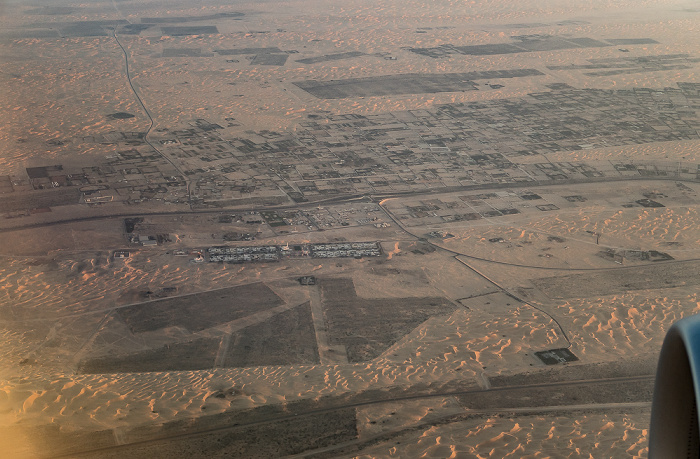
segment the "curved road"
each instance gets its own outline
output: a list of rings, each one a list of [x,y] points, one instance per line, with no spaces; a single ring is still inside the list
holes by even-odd
[[[177,170],[185,182],[187,190],[187,202],[191,209],[190,181],[179,166],[173,161],[165,155],[150,141],[148,137],[155,124],[154,120],[137,91],[133,84],[130,73],[128,54],[125,48],[120,42],[116,32],[116,26],[113,30],[113,36],[117,44],[120,48],[124,56],[126,76],[130,87],[136,99],[148,118],[150,123],[148,128],[144,136],[144,141],[157,153]]]
[[[394,216],[392,212],[383,205],[384,201],[382,201],[377,204],[393,222],[407,234],[423,241],[438,250],[441,250],[452,254],[454,259],[483,279],[490,283],[503,293],[518,302],[534,309],[547,317],[556,324],[567,343],[566,349],[571,347],[572,343],[560,322],[551,314],[538,307],[533,305],[514,294],[504,287],[465,261],[459,258],[461,256],[474,259],[479,259],[441,246],[418,236],[411,232],[400,223],[399,219]]]

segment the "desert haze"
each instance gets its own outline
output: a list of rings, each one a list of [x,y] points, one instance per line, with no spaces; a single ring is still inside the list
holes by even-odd
[[[298,1],[270,2],[57,1],[0,3],[0,448],[12,458],[271,457],[445,458],[646,457],[654,375],[663,337],[674,321],[700,312],[700,81],[700,7],[686,0],[608,1]]]

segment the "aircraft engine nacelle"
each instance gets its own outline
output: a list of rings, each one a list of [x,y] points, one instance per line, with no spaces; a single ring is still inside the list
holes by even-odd
[[[659,359],[656,378],[649,436],[649,459],[684,458],[700,458],[700,435],[697,403],[700,397],[700,314],[680,320],[674,324],[668,332],[664,341]]]

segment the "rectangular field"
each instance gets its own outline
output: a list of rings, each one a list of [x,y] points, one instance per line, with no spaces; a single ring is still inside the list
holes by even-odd
[[[156,330],[172,326],[179,326],[191,331],[198,331],[235,320],[248,315],[275,307],[282,304],[282,300],[268,287],[262,283],[255,283],[241,286],[165,299],[125,307],[117,310],[118,314],[125,322],[133,333]]]
[[[338,99],[354,97],[366,97],[390,95],[455,92],[476,90],[476,83],[472,80],[483,79],[512,78],[544,75],[536,69],[517,69],[515,70],[503,70],[476,72],[436,74],[412,73],[362,78],[355,78],[322,82],[313,80],[301,81],[293,84],[320,99]]]
[[[700,272],[700,262],[693,261],[670,264],[613,269],[598,273],[589,273],[533,279],[532,283],[550,298],[584,298],[593,295],[600,296],[639,290],[669,288],[694,285],[700,284],[700,278],[697,273]]]

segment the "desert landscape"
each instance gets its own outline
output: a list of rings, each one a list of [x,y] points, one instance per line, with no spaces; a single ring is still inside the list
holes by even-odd
[[[698,80],[700,8],[689,0],[601,1],[361,1],[349,3],[315,0],[276,2],[50,0],[0,3],[0,449],[12,458],[333,457],[647,457],[652,394],[658,356],[665,333],[675,321],[700,312],[700,84]]]

